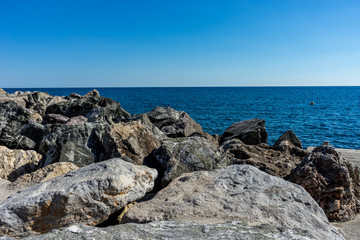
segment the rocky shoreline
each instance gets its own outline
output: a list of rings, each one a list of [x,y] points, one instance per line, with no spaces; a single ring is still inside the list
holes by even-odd
[[[359,168],[346,160],[333,147],[319,146],[311,152],[303,149],[300,141],[291,130],[284,133],[273,146],[268,145],[264,119],[252,119],[232,124],[222,135],[211,135],[203,131],[200,125],[185,112],[166,107],[157,107],[147,113],[133,115],[124,110],[118,102],[101,96],[95,89],[83,96],[73,93],[68,96],[54,96],[41,92],[17,92],[11,95],[0,89],[0,233],[1,239],[194,239],[345,239],[344,235],[329,221],[347,221],[355,219],[360,210],[360,189]]]

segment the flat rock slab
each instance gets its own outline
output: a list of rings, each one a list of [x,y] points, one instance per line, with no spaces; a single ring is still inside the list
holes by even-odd
[[[333,222],[330,224],[338,228],[344,235],[347,240],[359,240],[360,238],[360,215],[356,215],[358,216],[354,219],[349,221],[343,222]]]
[[[143,224],[128,224],[120,225],[104,228],[99,228],[88,226],[73,226],[60,230],[54,230],[49,233],[42,235],[24,238],[24,240],[73,240],[80,239],[113,240],[117,239],[126,240],[140,239],[144,240],[153,239],[176,239],[183,240],[194,239],[198,240],[219,239],[231,239],[254,240],[288,240],[290,239],[305,240],[313,239],[312,236],[308,231],[299,229],[280,228],[272,225],[248,226],[241,222],[233,222],[218,224],[204,224],[184,223],[165,221]]]
[[[115,158],[100,163],[92,164],[66,174],[25,189],[15,194],[0,204],[0,235],[19,237],[23,237],[33,234],[40,234],[45,233],[53,229],[76,224],[96,225],[103,222],[113,213],[124,207],[127,203],[135,201],[143,197],[147,191],[150,191],[154,185],[154,180],[157,176],[157,171],[148,167],[131,164],[119,158]]]
[[[252,166],[235,165],[213,171],[200,171],[184,174],[172,181],[166,188],[162,190],[151,200],[139,203],[130,208],[123,218],[123,223],[141,223],[161,221],[193,222],[201,224],[208,224],[225,223],[231,221],[241,221],[253,226],[259,226],[263,224],[269,224],[280,227],[291,228],[296,228],[308,231],[312,238],[319,239],[344,239],[340,232],[330,225],[324,212],[310,195],[300,186],[265,173]]]

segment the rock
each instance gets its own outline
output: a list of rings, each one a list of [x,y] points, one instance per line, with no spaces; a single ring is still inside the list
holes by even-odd
[[[70,98],[74,98],[78,99],[82,98],[82,96],[76,93],[72,93],[68,96],[70,96]]]
[[[196,136],[192,137],[171,139],[164,141],[160,147],[154,150],[146,160],[144,164],[151,167],[157,167],[160,177],[162,177],[161,181],[163,188],[174,179],[184,173],[202,170],[210,170],[229,165],[229,159],[222,157],[216,146],[208,140],[202,137]],[[155,162],[158,165],[151,165]],[[164,172],[163,176],[160,175]]]
[[[76,166],[81,167],[88,165],[92,163],[102,161],[104,153],[103,142],[103,138],[109,127],[107,124],[97,123],[84,123],[86,124],[72,125],[64,125],[58,126],[53,129],[48,129],[49,133],[40,141],[39,152],[45,156],[45,160],[42,166],[45,166],[55,162],[73,162]]]
[[[177,239],[182,240],[195,239],[199,240],[218,239],[231,239],[254,240],[283,240],[294,239],[303,240],[314,239],[313,235],[309,232],[305,230],[293,228],[278,227],[271,225],[250,226],[240,222],[234,222],[215,224],[206,224],[186,223],[166,221],[143,224],[136,224],[132,223],[102,228],[98,228],[90,226],[76,225],[59,230],[54,230],[46,234],[24,238],[24,240],[57,240],[80,239],[113,240],[117,239],[128,240],[139,239],[143,240],[154,239]],[[340,235],[334,235],[340,239],[345,239]],[[317,239],[323,240],[321,237]]]
[[[60,123],[58,124],[63,124],[69,121],[71,119],[67,117],[60,114],[53,114],[49,113],[51,114],[46,114],[43,120],[45,122],[43,123],[51,124]]]
[[[51,179],[65,174],[71,171],[79,169],[78,168],[78,167],[72,163],[68,162],[57,162],[59,163],[54,163],[30,173],[25,174],[19,177],[7,187],[10,189],[14,189],[18,190],[26,188],[34,185]]]
[[[357,215],[353,220],[337,222],[332,222],[331,224],[337,228],[343,233],[344,237],[348,240],[358,240],[360,235],[360,227],[359,229],[360,223],[360,215]]]
[[[64,102],[57,103],[47,107],[46,114],[60,114],[66,116],[70,118],[75,117],[81,115],[88,118],[88,122],[101,122],[116,123],[129,117],[131,115],[123,109],[121,107],[119,103],[111,99],[103,97],[92,97],[90,98],[77,98]],[[97,111],[98,113],[94,115],[94,111]]]
[[[8,93],[2,89],[0,89],[0,95],[6,95]]]
[[[42,158],[42,156],[36,152],[32,150],[13,150],[8,148],[4,146],[0,146],[0,178],[6,179],[10,181],[14,181],[18,177],[22,175],[33,171],[37,169],[39,163]]]
[[[24,149],[34,149],[36,144],[36,143],[27,137],[21,135],[20,132],[21,127],[26,124],[33,120],[32,115],[29,111],[13,101],[8,102],[0,104],[0,145],[3,145],[13,149],[19,148]]]
[[[311,154],[304,159],[291,173],[288,179],[292,182],[303,186],[324,210],[330,221],[350,220],[359,212],[360,206],[360,189],[359,168],[345,160],[333,147],[327,146],[321,146],[314,149]]]
[[[86,117],[82,116],[75,116],[77,117],[73,117],[66,122],[65,124],[68,125],[74,125],[83,124],[87,122],[88,120]]]
[[[247,145],[238,139],[233,139],[224,142],[219,148],[222,154],[226,155],[232,160],[233,164],[241,164],[252,165],[265,172],[269,174],[283,178],[289,175],[292,170],[301,162],[302,158],[308,154],[308,152],[289,144],[288,142],[284,142],[277,147],[272,147],[267,145],[263,143],[258,145]]]
[[[55,104],[62,102],[66,102],[67,100],[65,98],[58,96],[54,96],[53,98],[49,99],[48,99],[47,103],[47,107],[52,105]]]
[[[46,93],[40,92],[34,91],[36,92],[31,93],[27,95],[26,108],[34,110],[40,114],[42,117],[45,113],[45,112],[48,101],[53,98],[52,96]]]
[[[142,164],[144,158],[148,156],[153,150],[161,145],[154,134],[139,121],[134,121],[130,122],[124,123],[119,123],[111,125],[110,130],[104,137],[104,151],[106,154],[105,159],[115,157],[126,156],[130,158],[137,164]]]
[[[41,124],[34,122],[29,122],[21,128],[20,133],[20,134],[29,138],[38,144],[41,140],[45,133],[45,126]]]
[[[9,189],[8,186],[9,186],[11,182],[7,180],[0,178],[0,193],[1,191],[0,198],[0,203],[6,199],[13,194],[17,192],[17,189]],[[0,238],[1,240],[1,236]]]
[[[148,201],[138,203],[129,209],[123,218],[124,223],[130,222],[141,223],[160,221],[194,222],[200,224],[209,224],[224,223],[232,221],[241,221],[251,226],[260,226],[268,224],[281,228],[289,228],[307,232],[311,239],[343,239],[341,234],[333,227],[329,223],[323,211],[309,194],[300,186],[265,173],[252,166],[235,165],[213,171],[200,171],[184,174],[173,181],[164,189],[159,192],[154,198]]]
[[[274,147],[279,146],[281,142],[286,141],[290,142],[292,144],[297,147],[302,149],[302,145],[300,140],[299,139],[292,130],[288,130],[288,131],[281,135],[274,145]]]
[[[128,163],[120,159],[112,159],[107,161],[90,165],[68,173],[64,176],[60,176],[25,189],[15,194],[0,204],[0,235],[19,237],[29,236],[27,235],[45,233],[53,229],[76,224],[96,225],[103,222],[113,213],[119,210],[127,204],[143,197],[145,193],[153,188],[154,180],[157,176],[156,170],[141,166]]]
[[[235,138],[239,139],[246,144],[251,145],[256,145],[260,143],[267,143],[267,133],[265,129],[265,120],[254,118],[256,119],[252,119],[234,123],[228,128],[226,129],[221,138],[223,142],[227,140],[233,139]]]
[[[100,93],[95,89],[91,91],[84,95],[85,98],[94,97],[100,97]]]
[[[150,111],[147,115],[152,123],[156,126],[168,136],[173,138],[180,137],[186,137],[196,132],[203,132],[201,126],[196,122],[185,112],[181,111],[177,111],[169,107],[157,107]]]

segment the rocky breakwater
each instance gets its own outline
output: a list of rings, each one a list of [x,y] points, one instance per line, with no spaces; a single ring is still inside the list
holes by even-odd
[[[205,133],[199,124],[186,113],[167,107],[157,107],[149,112],[132,116],[114,100],[100,96],[99,91],[93,90],[83,96],[73,93],[68,96],[59,97],[39,92],[0,93],[0,189],[3,193],[0,202],[0,235],[17,238],[22,237],[29,239],[80,239],[84,238],[107,239],[169,239],[215,239],[224,237],[230,239],[343,239],[342,234],[328,223],[326,206],[316,199],[310,191],[306,192],[302,186],[286,181],[307,158],[310,153],[302,149],[301,142],[292,131],[285,132],[273,146],[268,145],[264,119],[253,119],[234,123],[219,136]],[[349,174],[355,180],[356,171]]]

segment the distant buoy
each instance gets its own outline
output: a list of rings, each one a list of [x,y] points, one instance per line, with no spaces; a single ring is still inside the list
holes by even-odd
[[[314,105],[314,102],[311,102],[310,105]]]

